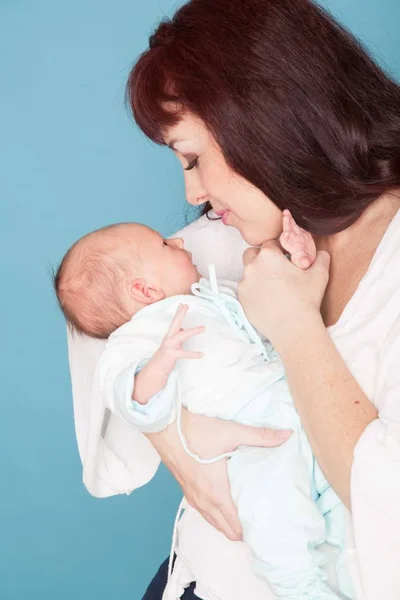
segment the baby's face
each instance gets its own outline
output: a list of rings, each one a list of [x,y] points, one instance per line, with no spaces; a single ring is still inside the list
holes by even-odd
[[[154,283],[160,287],[164,292],[166,297],[182,294],[187,294],[191,293],[191,287],[193,283],[198,282],[201,276],[198,272],[192,261],[192,256],[190,252],[184,249],[184,243],[182,238],[165,239],[157,232],[143,225],[135,225],[135,232],[134,233],[136,250],[144,269],[143,278],[148,279],[148,283]]]

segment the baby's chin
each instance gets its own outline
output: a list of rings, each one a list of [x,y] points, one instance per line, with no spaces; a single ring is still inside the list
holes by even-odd
[[[202,277],[203,279],[204,275],[200,274],[196,269],[192,276],[182,280],[182,287],[177,292],[178,295],[183,294],[183,295],[188,294],[190,295],[192,292],[192,285],[199,282]]]
[[[198,283],[203,276],[197,269],[196,267],[196,272],[194,281],[192,282],[194,283]]]

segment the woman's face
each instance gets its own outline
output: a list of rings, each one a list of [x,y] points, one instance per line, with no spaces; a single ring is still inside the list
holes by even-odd
[[[261,245],[265,240],[277,239],[282,231],[282,212],[257,188],[233,171],[226,162],[220,149],[212,136],[201,121],[190,115],[185,115],[177,125],[168,129],[164,136],[165,142],[177,155],[184,169],[185,184],[187,201],[191,204],[196,206],[209,201],[216,212],[221,216],[225,225],[232,226],[238,229],[245,240],[252,245]]]

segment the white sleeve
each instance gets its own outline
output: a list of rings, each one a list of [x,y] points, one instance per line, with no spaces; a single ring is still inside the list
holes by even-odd
[[[125,364],[118,363],[118,354],[116,358],[116,364],[112,364],[112,356],[109,366],[112,368],[107,368],[106,361],[108,364],[107,356],[111,353],[106,350],[101,362],[103,368],[99,369],[99,376],[102,381],[101,386],[104,404],[118,417],[123,420],[129,425],[143,433],[155,433],[163,430],[176,419],[178,394],[177,378],[175,371],[171,373],[165,387],[156,394],[144,405],[138,403],[132,400],[136,376],[143,366],[148,362],[149,358],[140,358]],[[140,340],[132,339],[132,348],[139,348]]]
[[[378,418],[371,423],[362,434],[355,449],[351,481],[351,495],[354,533],[358,564],[366,600],[398,600],[400,596],[400,321],[393,329],[381,352],[382,359],[373,400],[379,412]]]
[[[84,479],[86,487],[95,496],[104,497],[119,493],[127,493],[147,483],[154,476],[160,461],[158,454],[146,437],[138,430],[104,409],[102,415],[96,413],[98,400],[97,390],[93,388],[93,379],[97,362],[105,346],[105,342],[80,335],[72,335],[68,332],[68,351],[71,376],[76,436],[80,454],[84,469]],[[208,264],[215,264],[218,278],[237,281],[241,278],[243,270],[242,255],[247,246],[235,228],[224,226],[221,221],[211,221],[204,216],[174,234],[184,239],[186,247],[192,252],[195,264],[203,275],[207,275]],[[94,420],[103,417],[100,436],[98,430],[100,425],[92,426]]]

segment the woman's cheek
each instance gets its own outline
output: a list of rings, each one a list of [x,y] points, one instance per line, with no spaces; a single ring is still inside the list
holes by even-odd
[[[221,172],[221,169],[214,169],[216,170],[211,170],[204,174],[203,180],[203,184],[208,193],[211,197],[216,199],[222,202],[229,201],[228,190],[229,186],[226,180],[226,176]]]

